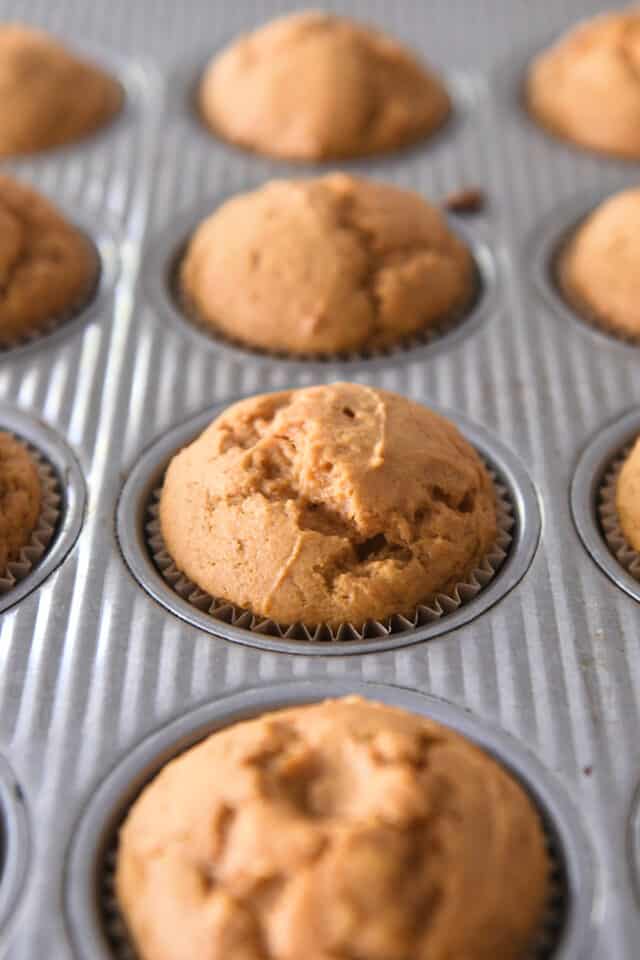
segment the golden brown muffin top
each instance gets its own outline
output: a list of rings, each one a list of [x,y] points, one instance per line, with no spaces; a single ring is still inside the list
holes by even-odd
[[[379,31],[342,17],[313,10],[281,17],[237,41],[211,61],[203,77],[199,95],[200,110],[207,125],[224,138],[267,155],[300,160],[326,159],[370,154],[397,148],[428,134],[440,126],[450,112],[450,100],[439,79],[411,55],[409,51]]]
[[[421,405],[387,391],[345,382],[253,397],[229,407],[196,440],[173,458],[167,471],[160,504],[161,527],[165,543],[178,568],[205,591],[282,623],[361,623],[399,613],[414,613],[415,607],[467,579],[494,544],[498,533],[493,483],[477,454],[452,423]]]
[[[316,179],[272,181],[257,190],[231,198],[199,226],[191,240],[181,268],[181,286],[186,302],[203,322],[232,339],[260,349],[291,354],[330,354],[381,349],[449,320],[472,300],[475,285],[473,261],[469,249],[450,229],[444,216],[416,193],[363,178],[337,173]]]
[[[560,257],[559,274],[561,285],[570,300],[604,327],[625,336],[640,340],[640,187],[618,193],[600,204],[576,230]]]
[[[0,345],[9,346],[38,331],[82,305],[96,284],[98,264],[94,249],[83,233],[65,219],[48,200],[31,188],[7,176],[0,175],[0,329]]]
[[[633,549],[640,552],[640,438],[639,438],[624,463],[617,482],[616,497],[616,504],[620,525],[627,540]]]
[[[353,697],[274,712],[218,731],[168,764],[137,799],[121,831],[117,870],[117,894],[141,960],[266,960],[453,960],[520,960],[540,925],[547,896],[548,866],[540,818],[524,790],[491,758],[455,732],[419,715]]]
[[[4,575],[8,562],[18,560],[21,549],[28,544],[32,533],[36,526],[41,508],[41,486],[37,468],[32,457],[23,444],[8,433],[0,430],[0,575]]]
[[[598,16],[575,27],[550,48],[534,59],[527,78],[527,96],[530,109],[539,121],[557,135],[589,148],[630,158],[640,158],[640,8],[632,7],[624,10]]]
[[[122,105],[122,91],[118,82],[99,68],[77,58],[46,33],[17,24],[0,24],[0,101],[3,105],[0,115],[0,156],[27,154],[76,141],[95,131],[113,117]]]

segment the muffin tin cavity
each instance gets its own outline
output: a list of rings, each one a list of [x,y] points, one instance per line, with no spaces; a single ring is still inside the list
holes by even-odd
[[[640,603],[640,579],[634,575],[635,567],[625,551],[618,549],[620,537],[616,536],[614,516],[607,491],[613,479],[612,472],[619,468],[621,461],[633,442],[640,434],[640,409],[635,409],[608,426],[597,434],[581,455],[574,474],[571,489],[571,507],[576,528],[588,552],[605,573],[624,591]]]
[[[249,613],[240,612],[229,604],[220,603],[210,613],[211,599],[204,595],[188,600],[170,584],[154,561],[149,525],[153,517],[152,511],[165,470],[172,456],[196,437],[228,404],[218,404],[183,423],[155,442],[141,457],[125,482],[117,509],[117,532],[122,553],[134,576],[151,596],[179,617],[209,633],[228,640],[279,652],[330,655],[379,651],[420,642],[450,631],[473,619],[493,605],[516,585],[529,567],[537,546],[540,532],[540,514],[535,490],[521,463],[490,434],[462,417],[434,408],[455,423],[492,471],[498,488],[502,488],[513,519],[509,532],[511,539],[506,556],[493,576],[488,576],[481,588],[461,597],[462,603],[445,605],[435,618],[418,617],[416,626],[401,617],[394,617],[385,625],[373,623],[359,634],[334,635],[322,626],[313,633],[281,628],[271,621],[256,623]]]
[[[0,363],[18,356],[35,353],[44,347],[56,345],[91,321],[110,312],[110,307],[119,267],[119,238],[116,230],[111,228],[102,216],[99,220],[90,214],[69,205],[56,204],[62,215],[83,234],[92,249],[97,262],[96,280],[84,301],[62,316],[54,317],[40,330],[8,347],[0,347]]]
[[[395,686],[339,681],[310,681],[264,687],[233,694],[201,706],[152,734],[135,748],[106,778],[91,798],[77,826],[69,853],[65,883],[66,907],[76,956],[81,960],[118,960],[135,957],[117,908],[113,888],[118,829],[141,790],[166,763],[214,731],[244,719],[284,707],[354,694],[426,716],[469,738],[507,768],[529,793],[543,820],[553,866],[550,884],[550,902],[543,930],[530,955],[537,960],[577,960],[583,956],[589,936],[593,893],[592,865],[578,815],[549,773],[510,736],[478,721],[465,710],[437,698]]]
[[[562,288],[559,278],[559,266],[562,253],[575,232],[599,204],[616,192],[591,193],[576,198],[557,208],[540,222],[531,235],[524,261],[530,265],[530,274],[536,290],[550,309],[560,320],[571,324],[578,330],[592,338],[595,347],[605,344],[621,346],[625,349],[639,346],[640,340],[625,336],[613,330],[605,329],[599,321],[587,308],[572,301]]]
[[[0,754],[0,953],[4,953],[10,936],[10,928],[15,921],[18,911],[19,902],[25,880],[29,855],[29,845],[26,809],[21,789],[7,761]]]
[[[340,365],[342,370],[360,367],[374,368],[424,359],[455,344],[478,328],[494,312],[497,277],[495,261],[490,248],[477,229],[460,223],[460,218],[449,217],[450,227],[470,249],[474,260],[475,288],[471,302],[463,309],[444,318],[435,326],[383,350],[321,356],[316,355],[302,356],[262,351],[229,339],[222,333],[218,334],[202,322],[185,305],[179,286],[179,271],[189,240],[199,224],[230,197],[226,194],[203,199],[197,206],[174,220],[171,226],[159,234],[149,248],[143,267],[145,288],[155,310],[161,318],[189,337],[201,348],[220,351],[223,359],[254,363],[273,368],[274,361],[281,362],[291,376],[303,369],[306,373],[315,369],[324,374],[327,364]]]
[[[57,509],[57,517],[54,529],[44,552],[33,564],[32,568],[6,592],[0,594],[0,613],[11,607],[38,587],[63,561],[75,543],[83,522],[86,498],[85,484],[80,467],[71,450],[58,434],[47,425],[24,412],[12,407],[0,405],[0,428],[14,435],[34,451],[45,465],[49,467],[54,478]]]

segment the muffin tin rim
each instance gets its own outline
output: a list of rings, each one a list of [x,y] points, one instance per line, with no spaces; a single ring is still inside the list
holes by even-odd
[[[7,949],[12,930],[19,916],[22,897],[27,880],[27,871],[30,859],[31,849],[28,816],[24,794],[8,760],[0,753],[0,813],[5,847],[0,875],[0,954]]]
[[[618,454],[622,452],[627,443],[640,436],[640,408],[634,407],[599,429],[591,438],[578,458],[571,483],[571,510],[575,527],[586,551],[605,574],[623,591],[640,603],[640,582],[630,575],[619,562],[607,544],[601,529],[597,514],[599,495],[606,472]]]
[[[367,357],[355,350],[346,356],[304,357],[282,353],[272,353],[228,340],[200,326],[181,309],[171,289],[172,275],[178,258],[198,226],[226,201],[239,194],[260,188],[268,181],[259,181],[234,191],[224,190],[204,194],[153,235],[143,254],[142,277],[143,288],[157,320],[188,339],[195,346],[219,353],[222,358],[232,362],[272,368],[276,363],[293,376],[301,372],[318,371],[318,375],[332,369],[343,371],[372,370],[426,361],[443,351],[459,346],[462,341],[476,333],[502,310],[499,298],[500,272],[496,252],[481,224],[469,224],[460,216],[441,209],[450,228],[470,249],[479,283],[476,298],[447,331],[428,341],[405,346],[400,343],[384,352]]]
[[[121,258],[122,239],[120,230],[112,218],[79,204],[54,199],[49,192],[40,190],[32,185],[32,181],[19,175],[15,178],[19,183],[36,190],[49,202],[53,204],[70,225],[78,230],[89,243],[98,260],[98,270],[97,281],[90,297],[76,310],[71,312],[67,319],[63,318],[49,329],[45,328],[27,340],[20,341],[15,345],[0,349],[0,365],[9,360],[22,360],[42,350],[61,346],[68,338],[80,333],[83,328],[109,314],[122,265]]]
[[[214,418],[240,398],[219,402],[193,415],[159,436],[138,456],[121,489],[116,508],[116,538],[127,568],[140,587],[169,613],[218,639],[270,651],[296,655],[341,656],[384,652],[443,636],[468,623],[503,599],[518,584],[529,568],[539,544],[542,522],[538,493],[526,469],[517,456],[489,431],[460,414],[427,401],[428,408],[448,418],[459,428],[467,440],[499,473],[498,479],[505,483],[514,509],[514,522],[511,547],[505,560],[491,581],[471,600],[452,613],[448,613],[435,622],[380,638],[357,641],[328,643],[287,640],[237,627],[219,620],[184,600],[164,579],[155,566],[149,552],[145,531],[146,509],[152,492],[172,456],[197,436]]]
[[[218,729],[285,707],[293,707],[351,694],[395,706],[432,719],[462,734],[491,756],[518,781],[550,823],[560,843],[568,890],[568,904],[563,930],[552,960],[582,960],[589,955],[596,910],[593,852],[580,816],[562,785],[532,751],[507,731],[473,714],[468,708],[428,693],[391,683],[327,678],[289,681],[235,689],[203,702],[150,732],[119,759],[90,795],[75,825],[66,856],[64,883],[65,912],[74,955],[83,960],[113,960],[115,954],[103,932],[99,898],[99,871],[111,837],[140,792],[165,764]]]
[[[75,544],[83,524],[87,498],[86,485],[80,465],[69,445],[56,429],[30,412],[0,401],[0,428],[14,434],[38,450],[46,461],[51,464],[59,480],[61,496],[61,514],[57,528],[43,556],[29,573],[4,595],[0,595],[0,614],[4,613],[39,587],[63,562]]]

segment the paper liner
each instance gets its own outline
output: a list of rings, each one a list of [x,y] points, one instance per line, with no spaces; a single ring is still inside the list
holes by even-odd
[[[629,345],[640,346],[640,333],[634,334],[624,331],[608,322],[594,311],[586,301],[582,300],[571,288],[564,275],[563,260],[573,236],[582,224],[578,223],[560,243],[553,254],[552,263],[552,280],[557,293],[577,318],[591,328]]]
[[[0,571],[0,594],[6,594],[28,575],[43,557],[55,533],[61,513],[61,496],[59,480],[52,466],[44,458],[38,449],[9,431],[4,431],[9,433],[28,450],[36,465],[39,475],[41,490],[41,510],[35,527],[27,544],[21,549],[17,560],[9,561],[5,569]]]
[[[311,628],[299,622],[284,625],[204,592],[177,568],[167,549],[162,535],[159,518],[159,501],[162,487],[154,489],[148,507],[145,527],[148,546],[154,563],[164,579],[176,593],[196,608],[227,624],[259,634],[289,640],[312,642],[345,642],[380,638],[417,628],[438,620],[472,600],[494,577],[506,558],[512,542],[513,506],[508,489],[498,482],[493,472],[489,470],[495,487],[498,534],[495,543],[478,568],[474,569],[468,581],[458,583],[451,594],[437,594],[431,603],[418,605],[411,618],[399,613],[382,620],[368,620],[360,630],[350,623],[343,623],[336,628],[324,623]]]
[[[55,315],[46,319],[37,327],[12,340],[3,340],[0,336],[0,353],[10,351],[19,347],[27,346],[40,339],[47,336],[79,316],[83,311],[89,307],[95,298],[99,289],[102,273],[102,260],[98,249],[92,238],[80,228],[79,229],[92,253],[95,261],[95,272],[87,288],[77,300],[70,304],[68,309],[61,314]]]
[[[622,567],[637,580],[640,581],[640,553],[629,544],[621,527],[616,504],[617,483],[623,465],[631,451],[634,444],[630,444],[616,456],[605,473],[603,482],[598,495],[598,512],[604,537],[609,548]]]
[[[523,955],[522,960],[552,960],[565,924],[568,906],[568,891],[565,866],[559,845],[553,831],[549,828],[543,813],[532,798],[538,812],[543,817],[542,824],[545,835],[545,843],[549,860],[548,899],[539,929],[533,938],[531,946]],[[125,818],[124,814],[105,852],[98,882],[99,907],[105,934],[116,960],[139,960],[139,956],[129,935],[128,928],[117,899],[115,881],[118,853],[118,832]]]
[[[269,357],[278,360],[296,361],[303,363],[340,363],[376,360],[428,345],[444,337],[467,320],[480,303],[485,291],[481,270],[473,258],[473,283],[470,295],[464,303],[426,327],[383,347],[366,350],[355,350],[338,353],[289,353],[285,351],[271,351],[232,337],[203,320],[195,307],[182,289],[179,280],[179,272],[187,244],[183,244],[170,269],[169,286],[174,302],[185,320],[211,339],[255,355]]]

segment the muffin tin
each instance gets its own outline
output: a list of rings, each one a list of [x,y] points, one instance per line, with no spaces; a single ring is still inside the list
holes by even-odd
[[[43,579],[12,599],[0,622],[0,748],[21,784],[18,819],[7,817],[0,785],[4,852],[0,907],[7,902],[7,865],[16,850],[28,883],[12,884],[12,925],[0,916],[0,942],[12,960],[115,955],[104,939],[97,911],[95,860],[118,817],[156,763],[223,719],[286,701],[359,691],[429,713],[476,739],[512,767],[547,813],[566,864],[569,899],[568,933],[551,957],[635,960],[640,933],[638,810],[640,694],[640,598],[623,579],[596,523],[594,482],[640,424],[636,418],[592,451],[590,441],[640,403],[639,350],[566,316],[548,284],[549,257],[557,242],[597,200],[637,181],[638,166],[589,154],[547,136],[522,111],[518,92],[529,55],[565,27],[603,6],[595,0],[567,0],[563,5],[506,5],[497,0],[436,0],[432,5],[344,2],[339,11],[372,21],[424,53],[453,88],[458,114],[434,139],[400,153],[344,164],[346,168],[415,189],[437,202],[453,191],[476,185],[488,195],[486,210],[452,225],[468,233],[486,276],[481,312],[438,341],[375,360],[307,362],[265,357],[211,342],[178,316],[166,323],[166,259],[219,198],[256,187],[269,177],[314,175],[337,165],[295,166],[241,153],[198,128],[189,94],[203,55],[282,10],[275,1],[155,6],[149,3],[31,5],[30,0],[18,12],[51,29],[119,75],[127,94],[126,112],[100,134],[83,143],[6,165],[49,196],[105,245],[114,268],[110,294],[96,302],[91,323],[73,322],[26,348],[0,354],[0,412],[18,407],[25,419],[24,436],[50,458],[67,490],[66,516],[75,518],[64,550],[52,542]],[[187,440],[214,411],[240,395],[334,380],[348,378],[398,391],[450,412],[511,487],[517,519],[516,540],[503,570],[476,599],[440,621],[437,636],[330,645],[231,642],[210,632],[199,618],[166,608],[167,597],[150,590],[150,566],[128,570],[140,531],[140,497],[175,445]],[[9,0],[0,0],[0,11],[9,20]],[[108,46],[97,51],[88,35]]]

